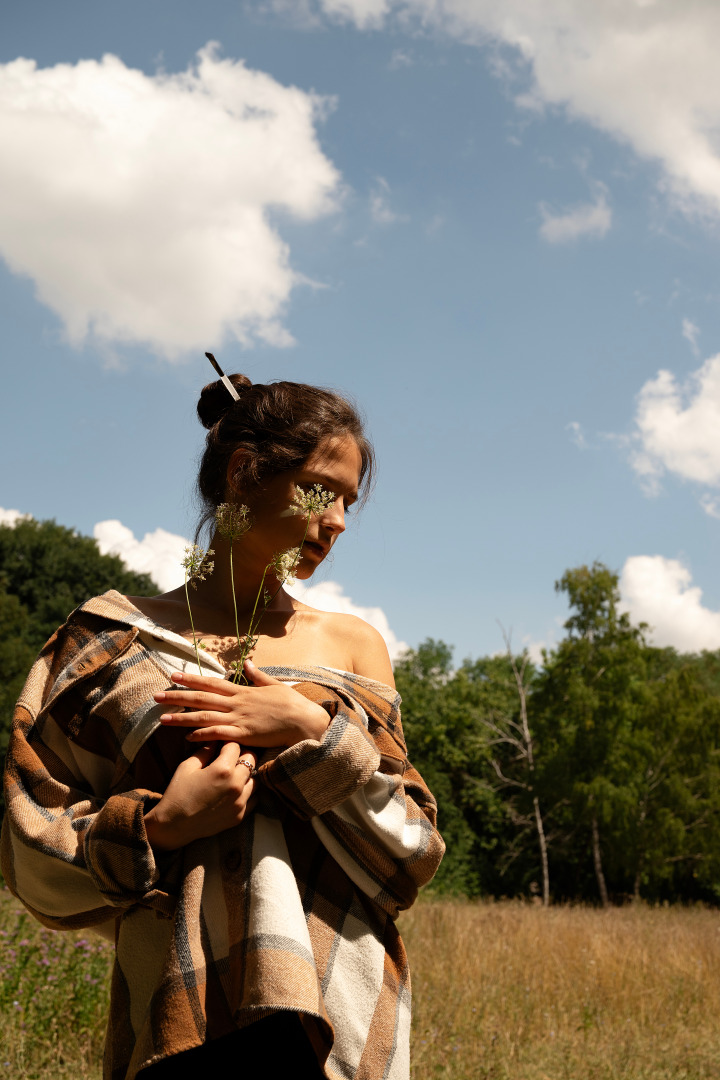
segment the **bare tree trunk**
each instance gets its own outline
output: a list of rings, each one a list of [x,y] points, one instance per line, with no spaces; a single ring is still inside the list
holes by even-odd
[[[540,811],[539,800],[536,794],[533,800],[535,812],[537,830],[541,856],[543,888],[543,905],[548,907],[550,902],[549,879],[549,874],[547,850],[547,846],[542,817]]]
[[[599,828],[596,814],[592,814],[592,840],[594,865],[602,906],[606,909],[609,905],[609,900],[602,864],[600,846]]]
[[[524,681],[524,675],[527,662],[527,655],[523,661],[522,668],[518,669],[512,650],[509,637],[503,629],[503,635],[515,680],[520,703],[521,725],[528,768],[529,782],[529,790],[533,791],[534,781],[534,746],[529,724],[527,705],[527,693]],[[543,906],[550,906],[549,870],[547,852],[547,844],[538,796],[533,793],[533,804],[541,858],[543,886]]]

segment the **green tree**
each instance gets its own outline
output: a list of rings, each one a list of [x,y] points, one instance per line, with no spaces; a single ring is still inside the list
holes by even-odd
[[[552,822],[561,841],[554,846],[554,876],[566,896],[592,895],[592,876],[601,902],[607,905],[610,895],[696,896],[700,887],[711,890],[717,865],[712,853],[718,837],[717,764],[720,702],[708,674],[698,663],[685,662],[672,650],[651,649],[644,641],[645,625],[633,626],[626,613],[619,613],[618,576],[600,563],[567,571],[555,588],[568,594],[572,613],[565,625],[569,634],[546,659],[533,694],[533,707],[539,718],[543,788],[557,797]]]
[[[31,643],[31,620],[27,610],[16,597],[9,594],[0,580],[0,669],[2,676],[0,683],[0,716],[4,721],[11,715],[29,669],[33,662],[36,651]],[[0,726],[0,756],[4,757],[9,735],[9,723],[3,722]]]
[[[152,594],[158,591],[150,576],[129,571],[119,557],[101,554],[94,539],[81,535],[52,521],[39,522],[29,519],[18,521],[14,527],[0,525],[0,574],[8,594],[16,597],[29,614],[31,621],[29,640],[38,650],[77,605],[89,598],[114,588],[123,593],[138,595]]]
[[[502,846],[498,840],[507,822],[503,802],[486,780],[491,770],[485,737],[477,720],[477,692],[474,683],[479,674],[452,670],[452,650],[443,642],[430,639],[408,653],[395,666],[396,683],[403,700],[403,722],[411,760],[421,773],[437,799],[439,828],[447,844],[447,852],[433,886],[437,891],[473,895],[488,889],[488,880],[493,877],[495,860]]]

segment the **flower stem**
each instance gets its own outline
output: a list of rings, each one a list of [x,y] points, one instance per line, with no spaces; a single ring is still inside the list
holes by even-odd
[[[237,630],[237,611],[236,615],[236,628],[238,636],[238,642],[240,649],[240,658],[232,681],[235,682],[244,677],[243,672],[244,663],[249,653],[248,642],[252,640],[268,607],[279,593],[284,583],[280,582],[275,592],[265,601],[256,621],[255,617],[260,599],[263,593],[265,580],[272,563],[268,563],[265,567],[252,612],[248,632],[243,645],[240,644],[239,628]],[[291,568],[293,571],[299,560],[302,546],[306,539],[309,528],[310,520],[312,515],[308,513],[304,534],[298,549],[298,554]],[[231,573],[232,571],[232,545],[231,547]],[[233,588],[233,600],[234,598],[234,586]]]
[[[234,540],[230,539],[230,563],[231,585],[233,605],[234,615],[236,630],[236,636],[239,648],[242,649],[239,630],[238,614],[234,582],[233,563],[233,552],[232,548]]]
[[[203,673],[195,630],[188,590],[188,577],[186,573],[184,583],[186,598],[192,633],[193,642],[198,666],[201,676]]]

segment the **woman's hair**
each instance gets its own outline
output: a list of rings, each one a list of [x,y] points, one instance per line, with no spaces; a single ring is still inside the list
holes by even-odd
[[[203,513],[197,532],[210,522],[218,505],[226,499],[229,461],[236,450],[244,450],[232,479],[237,489],[260,490],[264,481],[279,473],[300,468],[326,438],[352,436],[361,454],[360,499],[367,497],[374,469],[374,453],[357,409],[344,397],[330,390],[300,383],[282,381],[266,384],[254,384],[242,373],[228,376],[240,397],[235,401],[221,380],[205,385],[196,408],[199,418],[208,433],[198,475],[198,487]]]

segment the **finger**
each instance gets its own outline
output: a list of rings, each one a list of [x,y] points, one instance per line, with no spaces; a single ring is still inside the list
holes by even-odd
[[[245,770],[247,773],[246,781],[252,779],[254,773],[255,765],[253,759],[242,753],[235,767],[236,769]]]
[[[252,801],[256,782],[253,776],[249,776],[241,794],[240,801],[242,806],[246,808],[248,804]]]
[[[190,732],[186,737],[187,741],[193,743],[204,742],[208,740],[219,741],[233,741],[239,744],[245,742],[246,736],[241,730],[234,726],[220,724]]]
[[[281,681],[267,674],[257,667],[249,658],[244,664],[244,673],[256,686],[276,684],[280,683]]]
[[[221,746],[219,751],[215,760],[218,764],[235,767],[241,755],[241,749],[239,744],[231,742],[224,742]]]
[[[170,677],[173,683],[196,690],[207,691],[212,693],[227,694],[233,694],[237,689],[237,684],[232,683],[227,680],[220,677],[213,678],[192,674],[194,673],[173,672]]]
[[[212,693],[195,691],[188,692],[183,690],[157,691],[153,696],[156,702],[170,707],[204,709],[217,709],[222,710],[230,708],[232,704],[227,697]]]
[[[199,770],[207,766],[214,759],[217,748],[217,746],[204,740],[202,745],[198,746],[185,760],[181,762],[176,771],[190,772]]]
[[[160,721],[163,726],[198,727],[204,728],[212,725],[225,724],[227,717],[225,713],[209,712],[190,712],[186,713],[166,713],[161,715]]]

